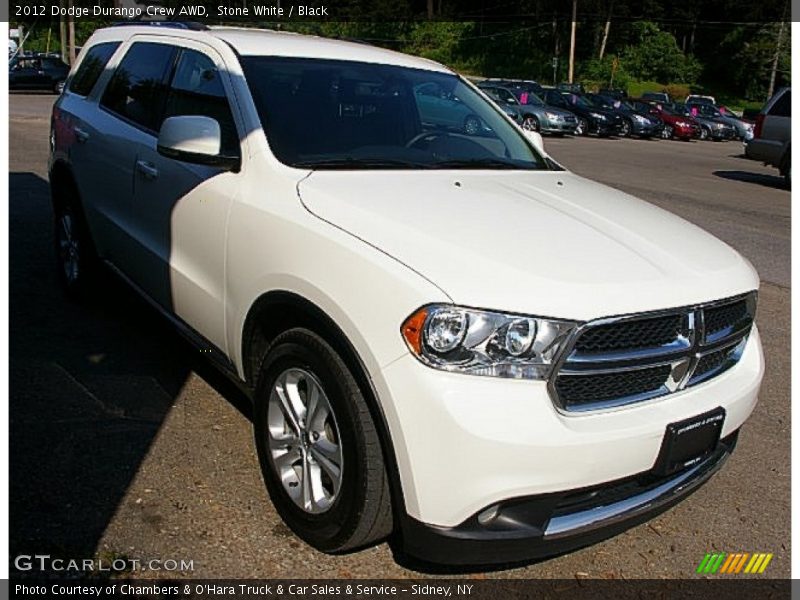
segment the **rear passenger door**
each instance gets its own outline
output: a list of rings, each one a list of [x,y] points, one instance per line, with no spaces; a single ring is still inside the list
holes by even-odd
[[[90,181],[92,204],[98,224],[96,231],[102,246],[101,252],[137,284],[145,272],[141,263],[136,260],[137,240],[140,236],[133,199],[133,187],[137,150],[140,145],[153,145],[166,99],[166,86],[174,65],[177,49],[169,45],[144,41],[134,41],[125,52],[100,96],[98,108],[80,129],[87,139],[83,145],[87,151],[83,169]],[[76,82],[77,72],[69,88]]]
[[[184,162],[157,153],[156,139],[148,139],[137,146],[133,187],[133,230],[137,237],[136,259],[143,287],[151,296],[219,348],[224,348],[224,275],[227,215],[236,192],[237,174],[217,167]],[[240,139],[230,97],[228,76],[221,59],[213,50],[201,44],[179,49],[173,76],[167,92],[163,117],[197,115],[211,117],[219,123],[222,135],[221,154],[241,158]]]

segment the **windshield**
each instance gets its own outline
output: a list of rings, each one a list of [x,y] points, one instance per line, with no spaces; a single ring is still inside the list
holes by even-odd
[[[489,96],[507,104],[518,104],[516,97],[509,91],[505,89],[501,88],[485,88],[484,90]]]
[[[586,97],[575,94],[569,93],[570,94],[565,94],[571,104],[585,108],[595,108],[595,104],[594,104]]]
[[[488,102],[469,85],[454,74],[360,62],[285,57],[247,56],[242,58],[245,76],[252,93],[261,122],[273,153],[283,163],[294,167],[318,169],[412,169],[435,168],[473,169],[548,169],[548,164],[525,139],[521,130],[507,120],[494,104]]]

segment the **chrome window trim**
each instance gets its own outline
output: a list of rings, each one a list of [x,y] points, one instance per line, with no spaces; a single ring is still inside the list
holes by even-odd
[[[727,370],[740,359],[755,320],[757,301],[757,290],[709,302],[689,306],[600,318],[581,323],[573,332],[553,364],[547,384],[547,389],[556,410],[566,416],[574,416],[604,410],[623,407],[657,399],[709,381],[722,372]],[[569,407],[562,402],[556,388],[556,381],[560,375],[593,375],[634,370],[641,368],[656,367],[671,363],[674,369],[668,380],[658,390]],[[588,330],[600,326],[674,315],[686,315],[687,335],[680,335],[672,343],[647,349],[592,354],[575,352],[575,347],[580,336]],[[713,340],[705,340],[704,311],[744,300],[748,300],[747,305],[751,317],[749,326],[730,329],[724,337],[715,336]],[[701,358],[709,354],[738,344],[742,345],[739,350],[721,365],[694,382],[690,381]]]

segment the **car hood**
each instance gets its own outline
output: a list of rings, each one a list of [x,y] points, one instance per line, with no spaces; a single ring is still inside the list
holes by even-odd
[[[626,313],[687,305],[730,296],[757,288],[759,280],[751,265],[730,247],[699,228],[666,211],[618,191],[567,172],[433,171],[315,171],[297,185],[301,202],[311,213],[400,261],[442,289],[455,303],[493,309],[582,320]],[[371,283],[353,280],[355,286]]]

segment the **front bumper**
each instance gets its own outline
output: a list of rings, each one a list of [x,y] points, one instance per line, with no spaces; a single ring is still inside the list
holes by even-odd
[[[727,141],[737,138],[735,130],[731,129],[718,129],[712,128],[710,131],[710,138],[716,140],[722,140]]]
[[[656,136],[660,134],[662,127],[660,124],[643,124],[633,120],[631,134],[638,136]]]
[[[619,123],[615,122],[592,120],[589,125],[590,132],[595,133],[601,136],[606,136],[615,135],[620,131]]]
[[[670,508],[695,491],[719,471],[734,449],[738,438],[738,431],[721,440],[716,452],[697,465],[667,478],[658,478],[649,473],[591,488],[563,493],[512,499],[498,505],[489,521],[476,514],[457,527],[436,527],[408,518],[403,525],[403,545],[406,552],[420,559],[441,564],[474,565],[511,563],[554,555],[592,544],[617,534],[632,526],[646,521]]]
[[[577,126],[577,119],[570,122],[564,121],[557,121],[547,120],[540,124],[542,133],[554,133],[573,134]]]
[[[393,441],[405,507],[410,551],[422,551],[413,539],[425,539],[425,531],[453,530],[467,546],[479,542],[464,534],[464,525],[491,506],[517,499],[563,495],[567,491],[596,487],[650,471],[657,459],[667,425],[721,407],[727,411],[721,437],[726,437],[738,430],[754,409],[763,370],[763,359],[758,331],[754,327],[739,363],[719,377],[675,394],[621,408],[566,415],[555,408],[544,383],[447,373],[424,366],[409,354],[384,367],[377,382]],[[502,532],[487,536],[496,541],[521,536],[530,538],[530,531]],[[557,552],[558,544],[547,544]]]

